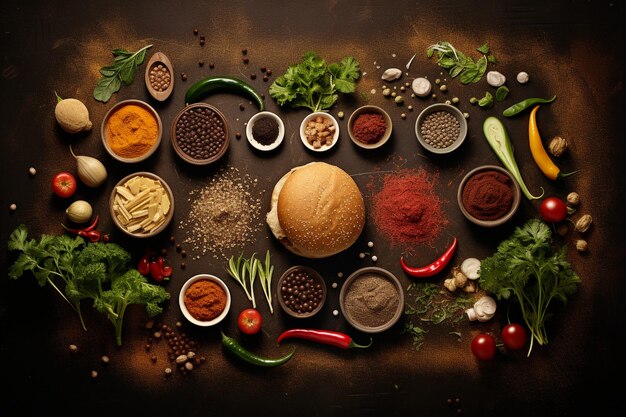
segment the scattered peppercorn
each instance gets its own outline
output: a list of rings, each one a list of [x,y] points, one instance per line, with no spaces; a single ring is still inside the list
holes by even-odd
[[[248,57],[244,57],[243,59],[243,63],[246,64],[250,63],[249,62],[249,58]]]
[[[247,55],[248,51],[245,47],[243,50],[242,48],[242,53],[243,55]]]
[[[198,35],[199,31],[197,28],[194,28],[193,30],[193,34],[196,35]]]
[[[186,81],[187,79],[187,74],[183,72],[182,74],[181,72],[181,77],[182,81]]]
[[[241,132],[236,132],[235,136],[237,140],[238,139],[241,139],[242,135]]]
[[[199,43],[201,45],[199,46],[203,46],[205,45],[205,41],[204,39],[200,39]]]
[[[176,236],[171,235],[169,239],[170,243],[170,244],[174,244],[176,240],[175,237]]]
[[[209,64],[209,68],[213,69],[215,66],[216,65],[212,62],[210,63]]]
[[[201,67],[205,66],[204,65],[204,61],[200,60],[199,62],[198,60],[198,65]]]
[[[200,38],[200,40],[204,41],[205,40],[205,36],[203,35],[201,35]]]
[[[268,75],[266,76],[270,76],[272,75],[272,71],[271,69],[267,69],[266,73]]]
[[[185,262],[181,262],[180,266],[182,268],[180,269],[184,269],[186,268],[186,264]]]
[[[182,248],[180,244],[176,244],[176,251],[179,252],[180,252]]]
[[[240,102],[239,107],[241,111],[245,110],[245,107],[243,103],[241,103]]]
[[[187,255],[187,254],[186,250],[182,249],[184,250],[181,250],[181,255],[184,259]]]
[[[251,79],[254,80],[256,79],[256,74],[254,73],[253,72],[250,76]]]
[[[264,73],[267,71],[267,67],[263,66],[261,66],[260,69],[261,72]]]
[[[158,359],[156,355],[152,355],[151,358],[150,358],[153,363],[156,363]]]
[[[266,75],[263,76],[263,81],[267,82],[268,80],[268,76]]]

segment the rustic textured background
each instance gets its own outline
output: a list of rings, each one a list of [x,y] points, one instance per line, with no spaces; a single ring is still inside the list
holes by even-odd
[[[1,394],[0,416],[56,414],[103,415],[126,410],[147,415],[206,415],[218,412],[236,415],[448,416],[455,413],[445,399],[460,397],[467,416],[573,416],[589,410],[598,415],[619,415],[624,370],[624,273],[618,259],[624,255],[624,125],[624,6],[618,1],[407,1],[146,2],[6,1],[0,5],[0,95],[1,178],[0,263],[5,271],[12,259],[4,244],[14,227],[25,222],[33,234],[59,233],[66,203],[52,198],[48,182],[55,172],[75,169],[67,147],[71,142],[79,153],[100,157],[109,169],[109,179],[103,189],[79,191],[102,215],[101,227],[138,257],[146,246],[169,247],[175,277],[166,287],[173,294],[162,320],[173,325],[181,316],[175,299],[184,279],[199,272],[223,274],[224,263],[207,256],[180,270],[180,257],[167,243],[170,235],[185,236],[177,227],[189,208],[188,193],[212,174],[214,168],[191,168],[178,159],[169,143],[169,125],[183,105],[184,92],[192,82],[210,74],[242,77],[266,94],[267,107],[284,117],[288,137],[276,154],[255,154],[244,140],[235,140],[221,165],[232,165],[258,178],[266,212],[273,183],[291,167],[318,159],[338,165],[353,175],[368,200],[368,184],[378,177],[371,172],[421,167],[439,176],[439,190],[450,223],[435,246],[409,249],[414,264],[430,262],[458,235],[460,244],[455,260],[489,256],[514,227],[537,215],[538,203],[525,200],[512,222],[495,230],[481,230],[467,223],[456,207],[456,188],[464,173],[478,165],[499,162],[482,135],[482,119],[525,97],[558,95],[558,100],[542,111],[539,122],[544,138],[558,134],[570,140],[571,150],[559,163],[566,170],[581,170],[562,184],[549,182],[536,167],[527,149],[525,116],[505,121],[524,177],[530,188],[561,196],[576,190],[584,201],[580,210],[594,215],[594,225],[588,235],[590,252],[582,256],[572,248],[573,233],[561,241],[583,283],[565,308],[558,308],[549,326],[550,345],[535,349],[531,357],[503,354],[490,363],[477,363],[468,349],[472,336],[507,321],[503,312],[492,325],[462,324],[460,343],[448,327],[432,328],[421,351],[416,352],[400,326],[374,338],[373,348],[358,353],[298,342],[296,355],[286,366],[269,370],[252,368],[223,355],[218,329],[187,329],[199,342],[207,363],[187,377],[163,378],[164,346],[155,347],[160,360],[154,365],[145,351],[144,315],[140,308],[129,311],[125,324],[124,347],[116,349],[109,322],[85,309],[90,331],[82,332],[72,311],[49,289],[39,289],[32,279],[0,280],[0,369],[9,388]],[[365,74],[354,97],[341,97],[333,113],[350,111],[362,103],[380,104],[392,114],[395,130],[390,144],[378,152],[364,152],[353,147],[344,129],[334,151],[312,155],[303,148],[296,131],[306,111],[282,111],[267,95],[269,83],[248,79],[262,64],[273,70],[272,80],[310,49],[332,62],[350,54],[359,60]],[[416,52],[407,81],[417,76],[440,77],[441,69],[424,55],[428,45],[444,39],[468,53],[488,41],[511,88],[510,98],[487,111],[468,105],[468,97],[484,95],[486,82],[464,87],[457,80],[449,81],[449,94],[460,97],[462,110],[470,112],[468,142],[451,156],[435,158],[419,147],[414,136],[415,117],[431,100],[411,99],[412,113],[381,96],[380,74],[387,67],[403,67]],[[176,218],[168,230],[150,242],[131,241],[115,230],[106,213],[109,190],[122,176],[137,170],[153,171],[175,186]],[[104,114],[116,102],[131,97],[154,103],[166,127],[161,148],[146,162],[136,166],[121,165],[105,154],[98,132]],[[148,43],[171,58],[177,76],[173,95],[164,105],[152,102],[142,81],[144,66],[140,67],[135,81],[103,105],[91,97],[100,67],[109,63],[111,48],[135,50]],[[399,248],[390,248],[370,223],[359,241],[347,252],[327,260],[309,261],[287,254],[264,228],[246,253],[273,251],[277,276],[292,264],[305,263],[318,269],[331,284],[340,270],[346,274],[371,262],[357,258],[369,240],[375,241],[379,265],[396,273],[407,286],[411,280],[398,268]],[[61,132],[53,118],[54,91],[65,97],[78,97],[88,105],[95,129],[74,139]],[[257,296],[265,321],[262,337],[243,341],[251,349],[271,357],[286,351],[273,343],[280,331],[298,325],[277,310],[271,317],[260,290]],[[224,110],[232,132],[245,131],[245,123],[256,109],[238,97],[221,93],[206,100]],[[332,291],[322,314],[304,325],[347,331],[360,341],[365,338],[331,313],[338,305],[338,290]],[[237,337],[236,312],[249,305],[237,283],[232,284],[233,310],[222,328]],[[528,71],[532,82],[522,87],[513,80],[518,71]],[[80,355],[71,357],[66,347],[73,342],[81,347]],[[206,46],[199,46],[194,27],[207,37]],[[241,49],[248,48],[249,66],[242,65]],[[112,362],[104,368],[98,359],[106,352]],[[88,376],[92,368],[101,371],[97,381]],[[36,166],[38,174],[30,179],[27,170]],[[12,202],[19,207],[14,214],[7,209]],[[179,78],[180,71],[189,75],[186,83]]]

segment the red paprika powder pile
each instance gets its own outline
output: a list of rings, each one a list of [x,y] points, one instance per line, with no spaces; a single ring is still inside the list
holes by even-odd
[[[465,208],[472,216],[480,220],[496,220],[501,218],[509,212],[513,203],[513,194],[511,178],[500,172],[494,170],[490,170],[474,174],[466,183],[462,192],[462,201]]]
[[[392,245],[415,243],[424,244],[432,244],[438,237],[448,222],[443,212],[441,198],[435,193],[436,177],[432,178],[422,169],[416,170],[404,170],[397,173],[385,175],[381,188],[373,197],[373,220],[380,232],[389,240]]]
[[[355,120],[352,127],[352,132],[356,140],[365,144],[374,144],[381,140],[385,133],[386,129],[386,125],[383,115],[376,113],[361,113]]]

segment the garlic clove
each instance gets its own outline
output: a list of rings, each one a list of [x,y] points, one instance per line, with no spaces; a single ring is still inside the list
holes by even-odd
[[[105,182],[107,178],[107,171],[103,164],[98,159],[88,156],[78,156],[74,154],[70,145],[70,151],[76,160],[78,176],[85,185],[95,188],[99,186]]]
[[[396,80],[400,78],[402,74],[402,70],[401,70],[397,68],[390,68],[386,70],[385,70],[380,78],[386,81],[391,81]]]
[[[505,84],[506,80],[506,78],[504,75],[497,71],[489,71],[487,74],[486,78],[489,85],[493,87],[499,87]]]
[[[432,89],[432,85],[429,80],[423,77],[413,79],[412,85],[412,89],[416,96],[420,97],[424,97],[430,94]]]

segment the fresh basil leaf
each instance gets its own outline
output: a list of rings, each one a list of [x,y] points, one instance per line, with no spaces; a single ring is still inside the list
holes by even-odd
[[[489,48],[488,43],[486,43],[477,48],[477,51],[483,53],[481,54],[487,55],[489,52]]]
[[[426,53],[427,57],[428,58],[432,58],[432,57],[434,54],[434,48],[430,47],[432,48],[428,48]]]
[[[442,67],[448,69],[453,67],[456,65],[456,61],[452,58],[443,58],[439,60],[438,64]]]
[[[497,61],[494,55],[491,54],[487,56],[487,59],[489,63],[495,63],[493,64],[497,63]]]
[[[119,77],[122,82],[126,85],[130,85],[134,79],[136,66],[135,66],[133,61],[126,61],[120,68],[119,73]]]
[[[461,65],[456,65],[455,67],[450,70],[450,76],[453,78],[457,77],[463,70],[465,68]]]
[[[460,75],[459,78],[462,84],[468,84],[472,82],[478,73],[478,70],[474,69],[464,70]]]
[[[132,53],[124,49],[117,48],[112,51],[112,54],[117,57],[118,56],[131,56],[132,54]]]
[[[139,51],[135,57],[135,63],[137,66],[143,63],[144,59],[145,59],[146,51],[144,48],[143,50]]]
[[[121,81],[117,76],[115,77],[102,77],[98,82],[94,90],[93,95],[95,99],[102,102],[106,102],[110,99],[111,95],[119,90],[121,86]]]
[[[108,66],[106,67],[102,67],[99,71],[101,75],[107,77],[111,77],[115,75],[118,71],[117,67],[112,66]]]
[[[493,104],[493,97],[491,93],[487,92],[486,92],[484,97],[482,98],[478,101],[478,105],[481,107],[488,108],[492,106]]]

